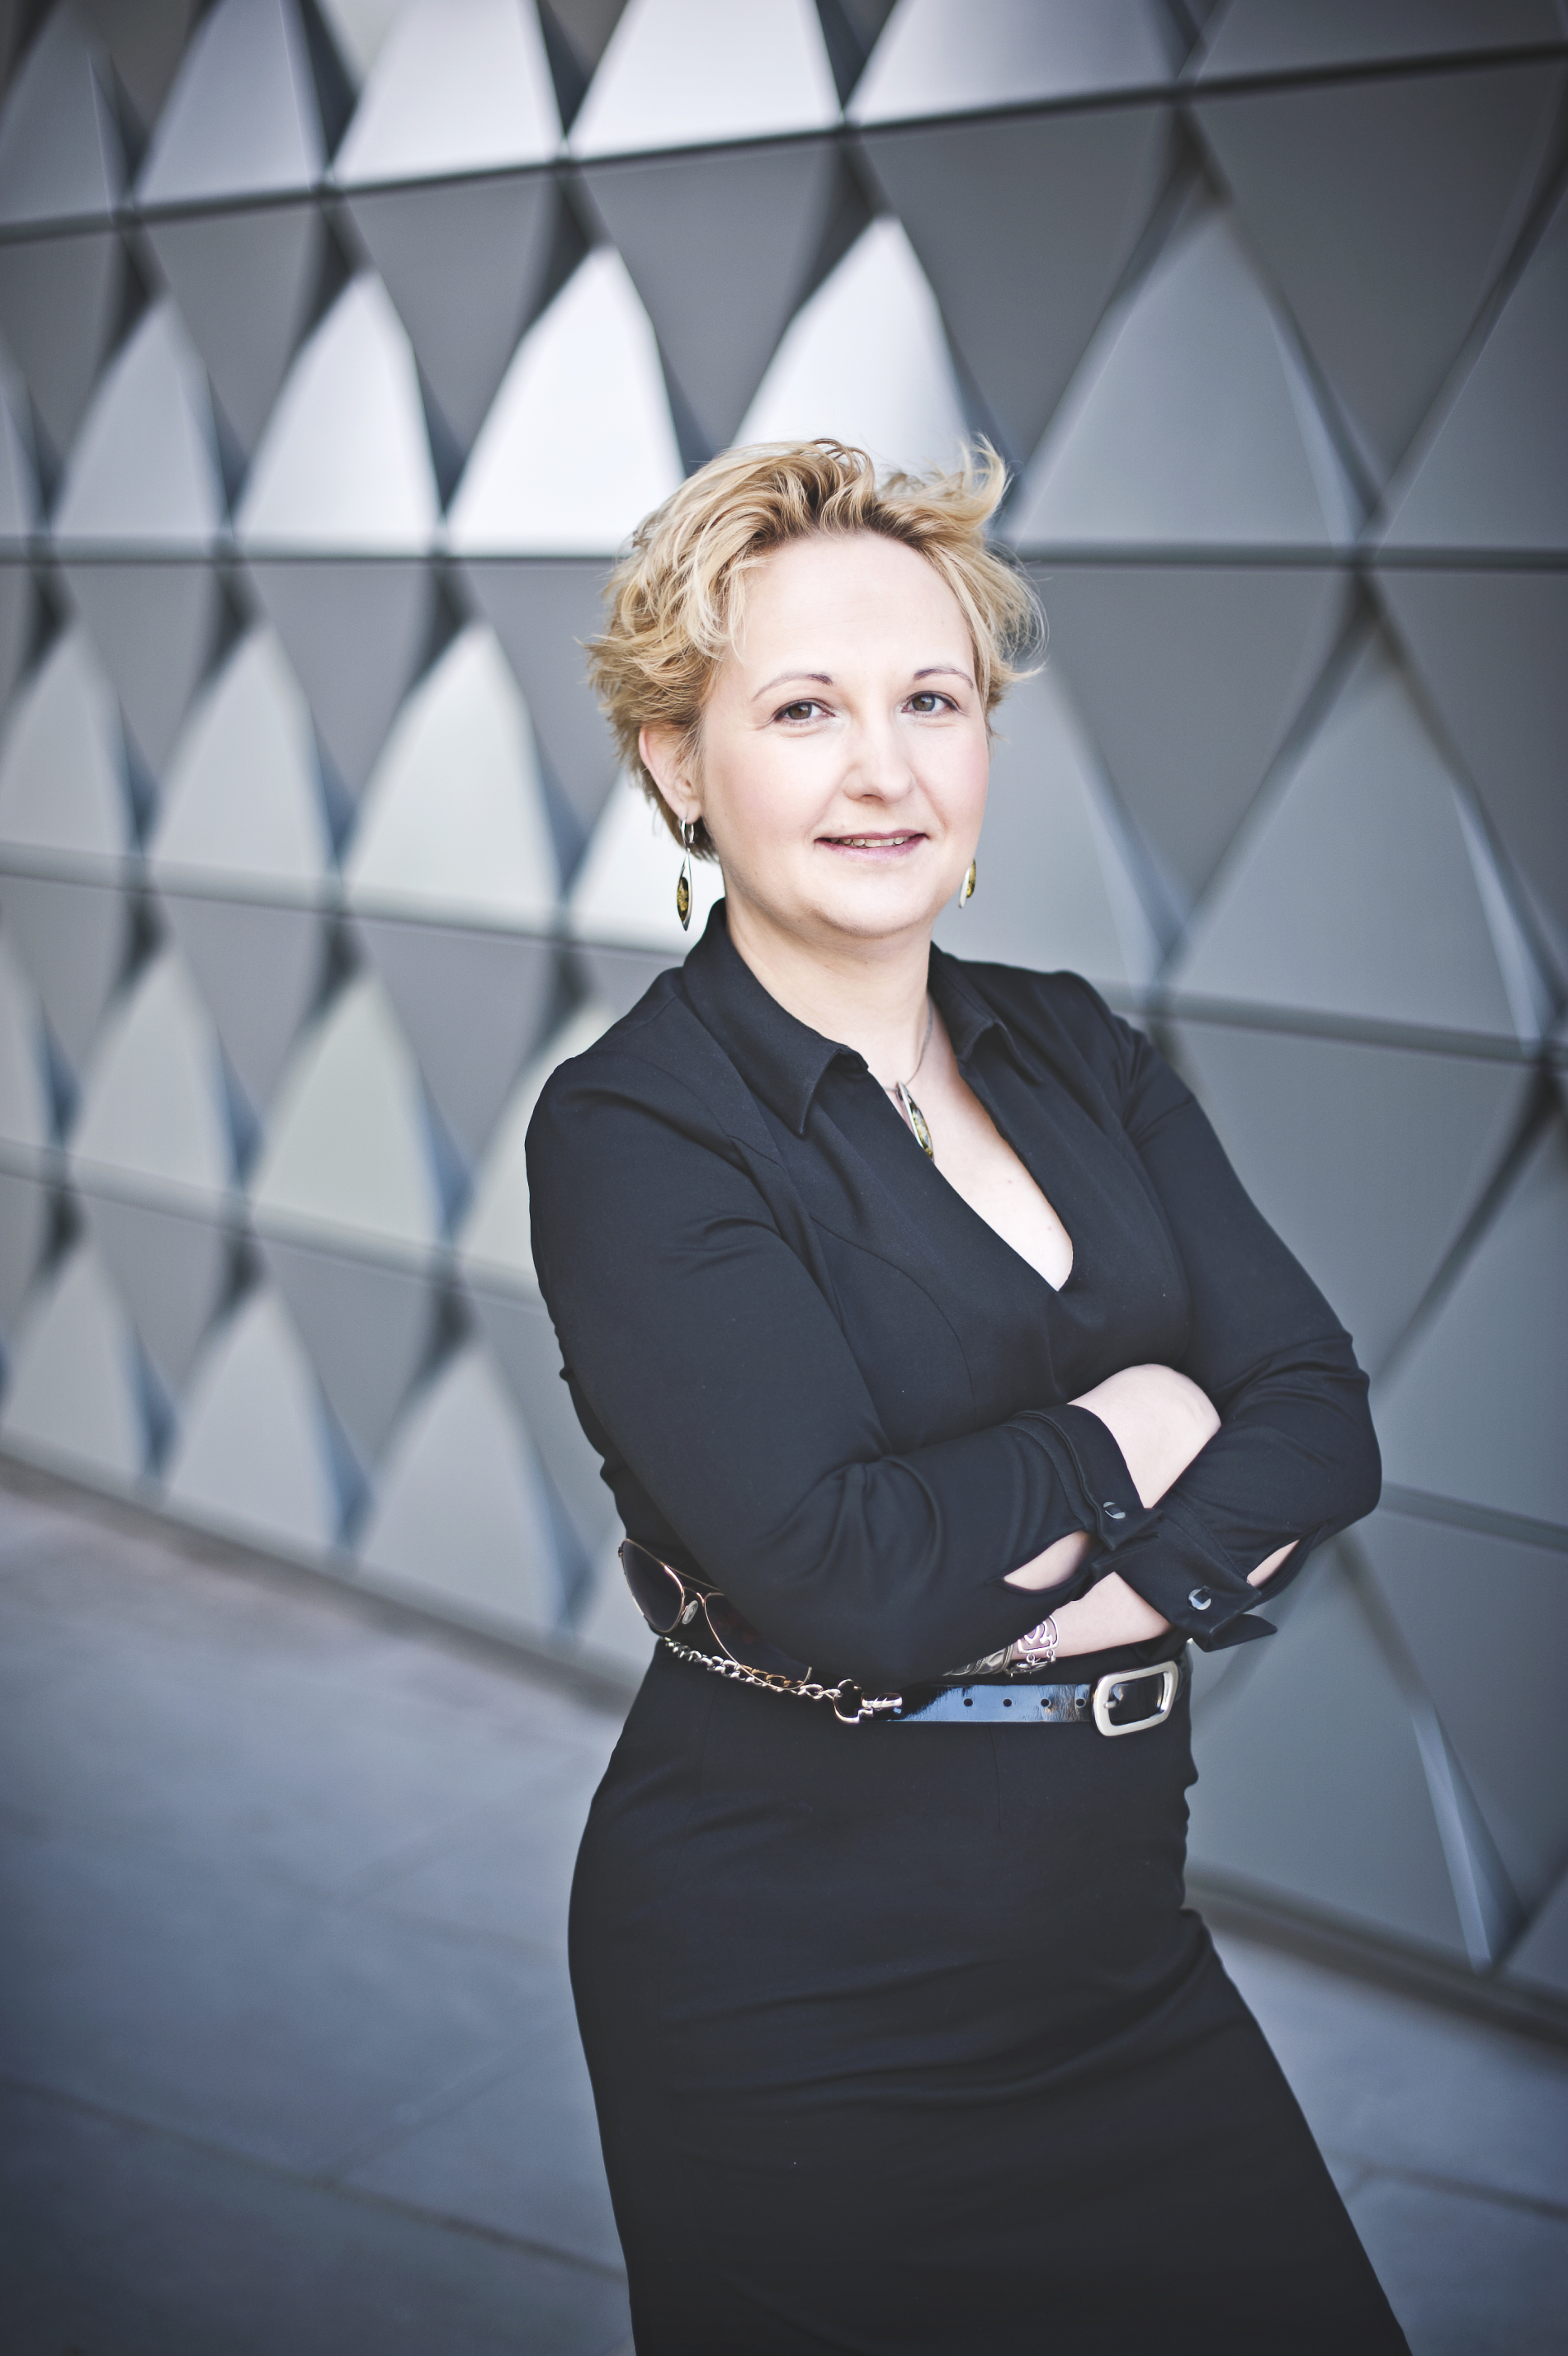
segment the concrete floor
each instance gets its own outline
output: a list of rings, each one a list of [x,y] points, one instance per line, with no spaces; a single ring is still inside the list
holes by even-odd
[[[616,1733],[615,1715],[522,1666],[331,1588],[166,1544],[29,1483],[0,1493],[0,2344],[6,2356],[602,2356],[630,2349],[626,2297],[566,1985],[563,1920],[578,1826]],[[1225,1954],[1291,2074],[1419,2356],[1541,2356],[1561,2349],[1568,2262],[1568,2053],[1448,2016],[1231,1940]]]

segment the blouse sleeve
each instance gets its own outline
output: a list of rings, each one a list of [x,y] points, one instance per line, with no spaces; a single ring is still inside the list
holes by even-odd
[[[1038,1619],[1040,1596],[1004,1584],[1005,1574],[1069,1531],[1089,1528],[1107,1543],[1124,1544],[1147,1518],[1119,1451],[1098,1418],[1070,1406],[1029,1412],[961,1438],[895,1453],[831,1304],[769,1208],[769,1173],[757,1147],[725,1133],[693,1088],[630,1055],[598,1050],[559,1069],[543,1093],[527,1139],[535,1266],[575,1396],[691,1558],[773,1642],[822,1672],[850,1675],[869,1689],[902,1690],[1012,1641]]]
[[[1348,1335],[1324,1298],[1246,1194],[1196,1099],[1155,1048],[1080,983],[1103,1029],[1099,1063],[1108,1044],[1119,1116],[1159,1199],[1185,1269],[1191,1295],[1190,1340],[1180,1369],[1204,1390],[1221,1417],[1220,1428],[1111,1564],[1167,1619],[1206,1648],[1271,1632],[1240,1615],[1289,1584],[1317,1544],[1372,1510],[1380,1491],[1380,1460],[1367,1401],[1368,1384]],[[1252,1589],[1247,1573],[1287,1542],[1292,1553],[1266,1583]]]

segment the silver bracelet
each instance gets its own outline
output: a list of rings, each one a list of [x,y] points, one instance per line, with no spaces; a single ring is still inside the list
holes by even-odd
[[[1052,1664],[1056,1659],[1059,1639],[1054,1615],[1047,1613],[1043,1620],[1007,1648],[1009,1659],[1022,1665],[1033,1666]]]

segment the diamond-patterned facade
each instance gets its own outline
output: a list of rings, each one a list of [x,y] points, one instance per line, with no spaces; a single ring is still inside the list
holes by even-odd
[[[0,1447],[472,1622],[627,1665],[647,1650],[615,1575],[609,1504],[569,1411],[530,1259],[522,1136],[540,1086],[678,955],[673,851],[622,782],[581,674],[605,566],[637,518],[723,439],[832,430],[914,465],[987,430],[1020,470],[1003,530],[1036,577],[1054,630],[1049,665],[1004,711],[976,905],[942,931],[958,952],[1083,970],[1181,1060],[1256,1197],[1350,1322],[1377,1382],[1390,1493],[1292,1601],[1283,1640],[1204,1679],[1194,1858],[1256,1893],[1568,1998],[1568,1810],[1544,1662],[1568,1593],[1561,1399],[1568,1241],[1568,894],[1561,762],[1568,529],[1560,11],[1517,8],[1477,50],[1449,9],[1397,39],[1352,12],[1118,0],[1026,11],[981,0],[555,9],[509,0],[372,11],[222,0],[161,11],[151,48],[104,5],[31,10],[0,117]]]

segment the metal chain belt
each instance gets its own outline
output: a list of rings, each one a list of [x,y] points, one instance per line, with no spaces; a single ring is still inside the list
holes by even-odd
[[[813,1701],[830,1701],[840,1722],[850,1724],[902,1708],[902,1696],[866,1696],[848,1678],[831,1687],[810,1680],[794,1680],[781,1675],[759,1671],[677,1643],[668,1634],[660,1640],[679,1659],[690,1662],[736,1683]]]

